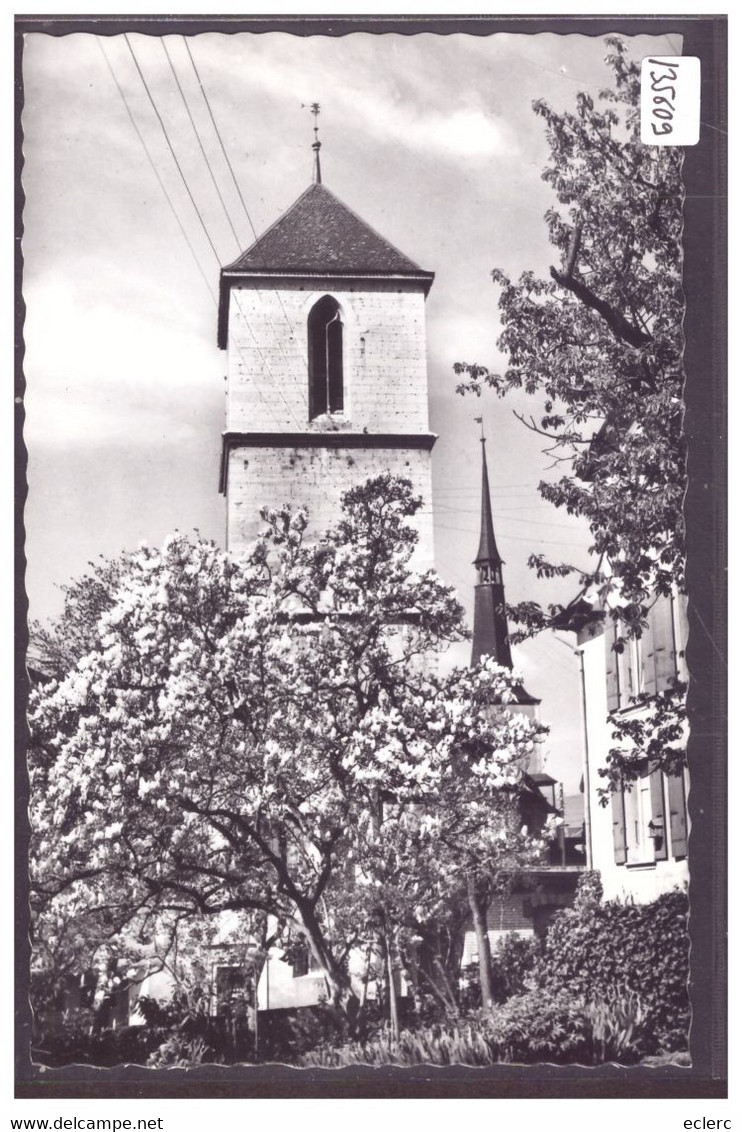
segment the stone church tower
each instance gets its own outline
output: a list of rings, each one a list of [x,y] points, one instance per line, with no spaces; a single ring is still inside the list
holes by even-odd
[[[378,234],[321,183],[318,140],[314,142],[314,180],[301,196],[256,242],[221,272],[218,343],[227,353],[227,426],[223,436],[220,488],[227,500],[227,545],[232,550],[251,544],[261,526],[259,508],[289,503],[308,507],[311,534],[319,534],[336,519],[340,497],[346,489],[386,470],[409,478],[425,503],[415,520],[420,537],[413,564],[419,570],[433,565],[431,451],[436,437],[429,432],[425,320],[425,300],[434,278]]]

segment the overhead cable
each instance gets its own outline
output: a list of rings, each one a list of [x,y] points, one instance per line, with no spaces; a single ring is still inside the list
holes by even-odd
[[[203,145],[187,100],[176,71],[164,37],[160,41],[168,62],[195,136],[226,218],[233,235],[239,251],[241,247],[240,241],[221,192],[207,154]]]
[[[202,80],[189,45],[187,38],[183,36],[183,41],[207,109],[224,158],[230,173],[252,234],[258,251],[262,253],[260,240],[248,209],[238,181],[216,121],[204,84]],[[295,336],[295,329],[290,320],[278,288],[274,284],[273,288],[281,308],[284,317],[291,334]],[[308,374],[308,367],[306,359],[304,359],[304,366]],[[308,404],[308,392],[305,391],[305,400]],[[277,340],[280,344],[280,336],[276,335]],[[296,384],[296,378],[291,374],[293,380]]]
[[[125,94],[119,82],[109,58],[99,37],[95,37],[110,73],[121,98],[130,121],[143,148],[147,158],[173,215],[175,219],[213,302],[217,306],[217,300],[199,259],[183,224],[177,212],[148,147],[134,117]]]
[[[136,56],[126,31],[124,37],[151,104],[159,123],[166,142],[177,168],[184,186],[198,217],[207,240],[218,265],[221,266],[220,259],[189,185],[173,147],[166,128]]]

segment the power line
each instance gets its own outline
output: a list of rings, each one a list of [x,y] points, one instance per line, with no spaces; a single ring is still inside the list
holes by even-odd
[[[520,508],[509,509],[495,506],[493,510],[496,522],[517,522],[533,526],[558,528],[575,534],[579,533],[579,529],[571,524],[567,523],[550,522],[537,519],[522,518],[517,514],[507,513]],[[450,507],[438,504],[436,510],[455,515],[480,515],[479,510]],[[585,530],[585,534],[590,533]]]
[[[228,223],[233,235],[239,251],[240,250],[241,244],[230,215],[225,201],[219,188],[218,183],[204,146],[202,142],[188,103],[185,93],[177,75],[177,73],[171,56],[166,46],[164,39],[161,39],[160,41],[167,59],[182,101],[183,103],[201,152],[206,165],[219,200],[221,204]],[[201,82],[199,74],[196,68],[186,39],[183,37],[185,45],[200,87],[205,100],[211,118],[226,160],[234,180],[234,173],[232,169],[227,156],[210,107],[205,91]],[[274,332],[274,336],[288,364],[290,375],[295,384],[298,384],[300,389],[301,386],[296,380],[291,372],[291,365],[281,342],[280,336],[275,333],[275,329],[268,315],[269,324]],[[247,322],[243,311],[240,309],[240,313],[245,324],[247,327]],[[305,390],[304,397],[306,402],[308,403],[308,394]],[[195,202],[192,195],[189,190],[189,195],[195,206]],[[258,289],[258,296],[262,304],[262,297],[260,292]],[[185,184],[185,177],[181,170],[181,176],[182,176]],[[202,218],[202,225],[206,232],[206,228]],[[293,333],[293,329],[289,322],[289,327]],[[281,303],[285,316],[286,314],[285,309]],[[150,94],[150,99],[153,103],[154,107],[154,102]],[[220,265],[219,257],[217,255],[217,261]],[[245,206],[241,196],[241,198],[244,208]],[[212,250],[215,250],[212,242]],[[236,343],[236,338],[232,340]],[[287,322],[288,324],[288,318],[286,315]],[[276,289],[276,293],[278,296],[278,292]],[[161,124],[162,126],[162,120],[160,119]],[[238,190],[239,193],[239,186],[237,186]],[[248,325],[248,330],[251,330]],[[207,231],[207,238],[209,238]],[[171,146],[171,152],[173,152]],[[188,189],[187,183],[186,188]],[[158,113],[158,118],[160,117]]]
[[[280,426],[282,422],[277,410],[275,404],[266,400],[260,387],[256,386],[257,391],[260,398],[266,406],[273,414],[276,423]],[[233,335],[231,340],[242,358],[243,362],[247,368],[248,364],[239,342]]]
[[[99,37],[95,37],[97,42],[123,103],[130,121],[143,148],[152,169],[168,204],[207,288],[212,301],[217,305],[217,300],[198,257],[153,159],[148,147],[134,117],[125,94],[119,82],[111,63]]]
[[[187,193],[201,224],[204,233],[219,267],[221,267],[220,259],[197,204],[189,186],[171,142],[168,133],[133,49],[127,33],[125,31],[124,38],[132,57],[162,131]]]
[[[161,37],[160,42],[168,62],[198,144],[226,218],[235,240],[239,252],[241,248],[240,241],[231,219],[229,212],[218,185],[217,181],[194,120],[184,92],[178,77],[170,54],[166,45],[165,38]]]
[[[206,92],[186,37],[182,36],[185,47],[195,74],[225,160],[233,181],[249,225],[257,242],[258,238],[233,168],[219,130]]]
[[[580,544],[567,540],[548,540],[535,537],[531,538],[524,536],[516,536],[503,533],[502,537],[503,541],[515,541],[527,543],[534,545],[554,545],[570,547],[576,550],[586,550],[586,548]],[[448,526],[441,523],[436,523],[436,526],[440,529],[452,532],[469,534],[476,537],[477,532],[471,529]]]
[[[187,180],[178,160],[157,107],[153,96],[147,83],[127,35],[124,32],[124,37],[150,101],[158,120],[189,197],[196,211],[207,239],[210,245],[218,264],[220,264],[220,260],[205,223],[196,203]],[[267,373],[282,398],[287,409],[297,427],[301,428],[299,424],[274,377],[266,359],[244,314],[237,300],[237,306],[247,329],[252,337]],[[244,355],[235,339],[233,339],[244,361]],[[165,51],[176,79],[178,83],[169,55]],[[180,94],[185,99],[179,83]],[[191,118],[192,124],[196,133],[195,126]],[[276,413],[276,420],[280,419]],[[208,160],[204,155],[208,166]]]
[[[520,493],[528,491],[532,493],[539,499],[543,498],[537,495],[537,485],[532,483],[527,483],[506,484],[495,484],[491,485],[491,491],[494,492],[506,490]],[[479,495],[481,491],[481,486],[460,488],[449,486],[437,490],[437,494],[442,495],[454,495],[458,496],[473,495]]]
[[[291,361],[284,348],[281,335],[278,334],[267,309],[265,315],[274,339],[280,350],[286,363],[289,377],[300,393],[305,406],[308,407],[308,387],[295,377]],[[263,292],[259,287],[254,290],[262,307],[263,301]],[[238,312],[247,326],[247,317],[237,301]],[[288,321],[287,315],[286,320],[293,340],[295,340],[295,334],[294,329]],[[275,292],[280,301],[280,296],[276,288]],[[308,365],[304,360],[305,368]]]
[[[231,176],[258,250],[262,254],[261,243],[251,217],[219,129],[204,85],[192,54],[187,38],[183,36],[183,41],[206,106],[223,155]],[[273,289],[280,305],[284,317],[292,336],[295,336],[295,329],[290,320],[278,288],[274,285]],[[296,381],[289,366],[289,373],[293,381],[301,388],[301,384]],[[304,398],[308,406],[308,392],[304,390]],[[308,365],[304,358],[304,366],[308,374]],[[276,335],[276,339],[280,342],[280,336]]]

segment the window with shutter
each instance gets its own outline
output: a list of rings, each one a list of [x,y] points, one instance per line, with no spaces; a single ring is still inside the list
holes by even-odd
[[[669,597],[660,596],[650,610],[649,617],[648,635],[651,639],[653,656],[652,667],[652,692],[662,692],[672,685],[676,674],[676,663],[672,604]]]
[[[294,978],[299,978],[307,975],[309,971],[309,951],[307,947],[302,947],[295,952],[292,968],[292,973]]]
[[[608,709],[609,713],[615,711],[619,706],[618,654],[612,649],[617,635],[615,623],[609,616],[606,620],[604,637],[605,651],[606,684]]]
[[[683,858],[687,856],[687,815],[684,778],[681,771],[680,775],[667,775],[670,819],[670,842],[673,858]]]
[[[623,791],[617,790],[611,794],[611,804],[613,827],[614,862],[618,864],[625,864],[627,860],[626,827]]]
[[[684,659],[689,630],[688,619],[688,599],[686,594],[674,593],[671,600],[673,613],[674,643],[676,668],[676,675],[678,679],[687,680],[688,676]]]
[[[654,845],[654,860],[667,860],[668,856],[663,775],[659,769],[653,769],[649,776],[651,807],[650,831]]]
[[[624,803],[626,852],[628,865],[646,864],[654,861],[654,843],[651,836],[650,827],[652,813],[649,780],[646,776],[625,786],[623,799]]]
[[[642,637],[640,643],[641,648],[640,657],[641,682],[642,692],[646,695],[654,695],[657,690],[657,665],[656,644],[654,628],[654,605],[649,611],[647,628]]]
[[[638,694],[635,672],[636,646],[634,641],[623,635],[623,651],[618,654],[619,705],[622,708],[629,707],[633,698]],[[623,633],[623,627],[619,632]]]

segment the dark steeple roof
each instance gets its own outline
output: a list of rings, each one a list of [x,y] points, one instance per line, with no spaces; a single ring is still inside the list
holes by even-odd
[[[231,284],[242,276],[319,275],[323,276],[406,277],[423,283],[426,295],[435,276],[432,272],[425,271],[373,229],[319,181],[315,181],[273,225],[233,262],[221,270],[220,286],[219,346],[226,347],[228,295]]]
[[[482,436],[482,482],[481,505],[481,530],[479,548],[473,564],[478,565],[488,563],[495,565],[502,565],[502,560],[498,551],[495,539],[485,446],[487,440]]]
[[[320,182],[312,183],[292,206],[249,248],[224,270],[229,272],[254,271],[341,272],[429,275],[370,227]]]
[[[502,573],[502,562],[495,539],[485,445],[486,441],[483,435],[482,440],[482,494],[480,538],[478,552],[474,562],[478,572],[478,582],[475,588],[475,599],[471,665],[477,664],[481,657],[487,655],[493,656],[497,663],[509,669],[513,667],[509,641]],[[514,689],[519,704],[539,704],[539,700],[530,695],[521,685]]]

